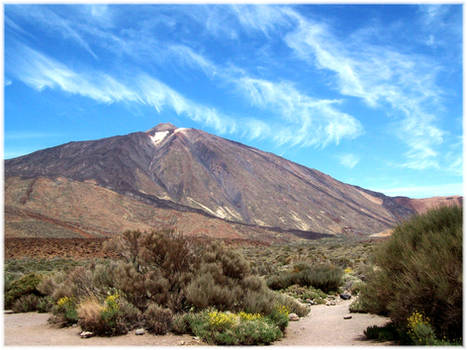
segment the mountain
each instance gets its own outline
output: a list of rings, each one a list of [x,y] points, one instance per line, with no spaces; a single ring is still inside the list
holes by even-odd
[[[447,206],[454,205],[461,206],[463,205],[462,200],[463,200],[462,196],[439,196],[435,197],[418,199],[413,199],[406,197],[394,197],[395,201],[400,204],[404,206],[412,209],[419,214],[422,214],[431,209],[442,206]]]
[[[398,199],[340,182],[317,170],[308,168],[275,155],[195,129],[178,128],[166,122],[146,131],[92,141],[72,142],[5,161],[5,223],[6,235],[40,235],[46,232],[50,235],[110,235],[126,229],[140,228],[145,229],[162,227],[172,220],[184,232],[217,236],[227,235],[231,237],[283,237],[291,233],[305,237],[327,234],[370,234],[380,232],[392,227],[402,219],[416,213],[416,208]]]

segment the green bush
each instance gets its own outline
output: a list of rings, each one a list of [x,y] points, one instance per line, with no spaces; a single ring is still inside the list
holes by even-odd
[[[28,294],[22,296],[18,299],[16,299],[12,306],[12,310],[17,313],[39,311],[37,312],[43,313],[50,312],[53,306],[53,300],[50,296],[40,297],[34,294]]]
[[[281,290],[286,288],[294,284],[296,284],[295,281],[294,276],[297,274],[294,272],[282,272],[277,275],[273,276],[272,276],[267,280],[267,284],[270,289],[275,290]]]
[[[155,303],[149,305],[148,309],[144,312],[145,325],[146,329],[150,332],[154,334],[161,335],[165,334],[170,331],[172,327],[173,315],[171,310],[167,308],[164,308],[157,304],[153,304]]]
[[[41,275],[35,273],[31,273],[23,276],[17,280],[13,281],[9,286],[9,289],[5,291],[5,308],[10,308],[16,300],[20,298],[29,294],[33,294],[37,296],[42,296],[42,295],[37,288],[42,279]]]
[[[364,335],[365,335],[367,339],[371,339],[380,341],[384,342],[385,341],[394,341],[399,339],[398,332],[394,324],[393,323],[389,323],[384,326],[380,327],[375,325],[376,326],[371,326],[364,330]]]
[[[266,317],[274,313],[275,308],[284,306],[301,317],[309,312],[308,308],[293,298],[270,290],[263,279],[252,274],[249,264],[241,254],[222,244],[195,240],[176,234],[171,230],[159,232],[149,232],[129,231],[109,242],[106,249],[111,249],[121,256],[119,261],[94,265],[87,268],[80,266],[65,275],[61,273],[42,282],[40,289],[51,294],[55,301],[72,300],[75,312],[78,305],[80,316],[80,325],[87,330],[92,330],[97,334],[120,334],[124,331],[121,300],[125,300],[127,309],[136,308],[140,314],[133,312],[133,319],[125,321],[132,327],[138,322],[146,326],[151,332],[164,333],[171,328],[170,322],[159,324],[166,313],[171,313],[169,319],[174,314],[186,314],[188,310],[199,311],[213,307],[221,311],[260,313]],[[173,326],[176,332],[184,332],[188,329],[193,330],[188,319],[192,316],[176,316]],[[55,305],[54,310],[59,322],[68,324],[74,319],[72,310],[66,310]],[[108,295],[114,295],[117,291],[120,296],[117,301],[118,308],[111,308],[102,304]],[[284,322],[277,319],[282,330]],[[276,316],[272,315],[269,323]]]
[[[401,328],[406,327],[407,320],[414,311],[418,311],[429,317],[431,324],[438,338],[457,339],[462,338],[462,208],[456,207],[443,207],[415,217],[399,225],[394,231],[390,239],[382,245],[374,257],[377,268],[368,276],[368,281],[360,293],[364,307],[371,312],[377,313],[388,314],[396,325]]]
[[[76,303],[75,299],[68,297],[61,297],[57,302],[52,308],[52,312],[54,316],[48,321],[62,327],[69,326],[78,322],[78,313],[76,307]]]
[[[288,325],[289,318],[288,317],[289,313],[289,309],[285,306],[281,306],[279,307],[275,307],[271,313],[268,316],[271,321],[278,326],[281,331],[284,331]]]
[[[126,334],[130,330],[136,328],[142,324],[142,315],[140,311],[132,305],[127,302],[124,298],[117,294],[111,294],[101,303],[94,297],[90,297],[79,304],[77,312],[79,319],[78,323],[83,330],[90,331],[97,335],[108,336]]]
[[[268,287],[274,290],[284,289],[292,285],[297,284],[301,286],[312,286],[325,292],[333,291],[337,291],[339,286],[342,284],[343,270],[336,266],[328,264],[318,265],[312,267],[302,263],[294,266],[294,270],[280,273],[279,275],[270,277],[267,281]]]
[[[16,299],[12,306],[12,310],[17,313],[24,312],[29,312],[36,311],[38,308],[39,299],[41,299],[36,295],[32,294],[22,295],[19,299]]]
[[[324,304],[327,294],[320,290],[310,286],[308,287],[303,287],[299,285],[292,285],[287,288],[283,291],[287,294],[304,302],[308,299],[313,301],[318,304]]]
[[[40,313],[46,313],[51,312],[52,309],[54,304],[54,300],[49,296],[47,296],[39,298],[37,305],[37,311]]]
[[[349,306],[349,311],[352,313],[366,313],[370,312],[368,310],[362,302],[361,298],[360,297],[356,297]]]
[[[282,337],[282,333],[277,325],[272,322],[268,322],[267,319],[258,319],[256,320],[249,320],[243,321],[234,329],[234,333],[236,337],[236,340],[234,344],[249,345],[256,345],[269,344]]]
[[[211,309],[207,310],[191,315],[189,319],[190,327],[194,334],[210,344],[225,345],[254,345],[269,344],[283,336],[278,326],[269,318],[264,317],[258,314],[241,313],[237,314],[226,312],[226,313]]]
[[[172,325],[172,331],[176,334],[186,334],[191,332],[190,324],[190,320],[189,319],[191,314],[189,313],[185,313],[183,314],[178,314],[174,315]]]

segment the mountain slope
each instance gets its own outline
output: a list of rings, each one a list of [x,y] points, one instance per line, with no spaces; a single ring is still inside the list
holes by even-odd
[[[414,208],[385,195],[340,182],[321,172],[300,165],[269,153],[195,129],[177,128],[170,124],[161,124],[146,132],[140,132],[92,141],[72,142],[17,158],[5,161],[5,179],[13,178],[30,179],[47,178],[52,179],[63,178],[111,190],[132,200],[152,207],[188,213],[194,213],[235,223],[288,230],[296,230],[332,234],[369,234],[382,231],[393,226],[400,220],[414,213]],[[8,209],[12,202],[6,198],[5,204]],[[88,221],[97,221],[105,218],[87,218]],[[67,198],[72,201],[72,193]]]

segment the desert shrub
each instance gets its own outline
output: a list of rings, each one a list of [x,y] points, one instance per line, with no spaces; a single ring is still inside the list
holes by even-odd
[[[235,328],[234,333],[237,339],[234,344],[249,345],[256,345],[269,344],[282,337],[282,333],[278,326],[271,322],[266,319],[256,319],[254,320],[249,320],[243,321]]]
[[[313,267],[302,263],[294,266],[294,270],[283,272],[278,275],[270,277],[267,281],[268,287],[274,290],[284,289],[294,284],[297,284],[301,286],[312,286],[325,292],[336,291],[341,284],[342,284],[343,270],[336,266],[328,264],[321,264]]]
[[[142,316],[140,311],[132,305],[127,302],[124,298],[117,294],[111,294],[105,298],[104,302],[100,303],[96,297],[89,297],[78,305],[78,312],[79,324],[83,330],[90,331],[98,335],[108,336],[126,334],[128,331],[137,327],[141,324]]]
[[[4,279],[4,293],[7,294],[11,287],[11,285],[15,280],[17,280],[23,276],[23,274],[18,272],[14,272],[6,271],[6,269],[5,268]]]
[[[319,265],[312,268],[303,270],[298,273],[296,278],[297,284],[304,286],[312,286],[325,292],[336,291],[342,282],[343,270],[337,266],[325,264],[327,265]]]
[[[38,287],[42,290],[53,297],[57,301],[65,297],[71,298],[77,301],[91,297],[100,294],[105,295],[104,292],[103,286],[93,283],[93,271],[83,266],[79,266],[67,273],[58,273],[51,277],[46,278],[44,282]]]
[[[9,273],[18,273],[24,275],[34,273],[44,274],[49,272],[53,272],[58,270],[63,271],[69,270],[82,263],[82,262],[74,260],[61,258],[57,258],[47,259],[43,258],[39,259],[35,258],[23,258],[21,259],[10,259],[5,262],[5,271]]]
[[[68,297],[66,296],[59,299],[56,304],[52,308],[52,312],[54,316],[48,321],[58,325],[62,327],[68,326],[74,324],[78,322],[78,314],[76,308],[76,302],[74,298]]]
[[[217,284],[212,274],[205,272],[197,276],[188,286],[186,290],[188,301],[198,309],[203,309],[209,306],[215,306],[220,309],[223,310],[227,309],[233,305],[235,298],[228,286]]]
[[[266,316],[273,314],[269,322],[275,319],[283,327],[283,321],[273,313],[276,308],[283,306],[301,316],[305,315],[309,310],[293,298],[270,290],[262,278],[252,274],[249,263],[236,251],[216,242],[199,242],[177,234],[170,230],[158,232],[146,232],[132,231],[116,238],[107,244],[121,257],[120,261],[92,266],[88,270],[81,267],[65,276],[61,275],[43,284],[42,289],[52,293],[55,300],[66,298],[75,301],[81,310],[80,325],[99,334],[111,335],[123,332],[122,300],[126,301],[126,306],[138,310],[139,314],[134,312],[133,319],[126,321],[131,327],[139,322],[155,333],[162,333],[170,329],[170,322],[163,322],[174,314],[192,315],[187,310],[200,311],[212,307],[220,311],[244,312]],[[175,331],[182,332],[194,329],[191,325],[197,322],[190,316],[176,316],[174,322]],[[120,296],[116,301],[118,307],[112,308],[106,299],[109,294],[114,295],[117,291]],[[88,305],[84,302],[92,298],[96,300]],[[171,316],[164,317],[170,312]]]
[[[287,294],[304,302],[308,299],[313,300],[316,304],[321,304],[325,303],[325,299],[327,296],[327,294],[320,290],[310,286],[308,287],[303,287],[299,285],[291,285],[283,291]]]
[[[104,333],[104,327],[102,318],[101,314],[103,307],[96,298],[88,298],[79,304],[78,311],[77,309],[79,319],[78,323],[83,330],[88,331],[95,332],[96,334],[100,334]]]
[[[259,315],[245,313],[241,314],[236,314],[228,312],[222,312],[213,309],[207,310],[191,315],[189,321],[192,332],[210,344],[227,345],[246,345],[269,344],[282,336],[282,333],[278,326],[270,319]]]
[[[276,306],[273,310],[268,316],[271,320],[272,322],[278,326],[281,331],[284,331],[288,325],[289,318],[288,317],[290,309],[289,310],[286,306],[282,305],[283,306]]]
[[[120,328],[126,327],[128,331],[135,329],[142,326],[144,318],[143,317],[143,313],[136,307],[130,303],[124,298],[120,297],[118,300],[119,308],[119,316],[117,319],[117,323]]]
[[[57,287],[57,283],[55,281],[53,276],[44,276],[44,277],[39,283],[36,287],[38,291],[44,295],[52,296],[55,291]]]
[[[279,290],[284,289],[290,286],[291,285],[295,284],[293,278],[296,273],[282,272],[277,275],[268,278],[267,283],[268,287],[272,289],[273,290]]]
[[[367,308],[362,302],[361,298],[360,297],[356,297],[349,306],[349,312],[354,313],[367,313],[369,312]]]
[[[46,313],[51,312],[52,309],[54,305],[54,301],[52,297],[48,296],[43,296],[45,297],[40,297],[37,304],[37,311],[40,313]]]
[[[290,296],[279,293],[275,293],[275,299],[276,301],[275,305],[284,306],[292,313],[296,313],[298,316],[302,317],[308,314],[310,310],[308,306],[297,301],[297,300]]]
[[[38,306],[39,300],[40,298],[36,295],[32,294],[28,294],[22,296],[14,301],[12,308],[13,311],[18,313],[23,312],[27,312],[36,311]]]
[[[151,302],[168,306],[173,312],[187,311],[191,306],[187,303],[184,291],[185,287],[191,280],[199,264],[198,260],[197,248],[191,239],[176,233],[172,230],[162,230],[164,231],[143,233],[139,231],[128,231],[108,243],[107,249],[111,248],[120,254],[124,262],[113,269],[113,280],[116,287],[125,293],[129,302],[136,306],[143,312]]]
[[[301,317],[305,316],[309,312],[309,308],[305,305],[302,304],[292,297],[281,293],[272,291],[266,288],[261,291],[253,291],[249,290],[244,293],[241,306],[243,310],[250,313],[259,313],[265,315],[269,315],[273,313],[276,308],[284,306],[291,312],[295,313]]]
[[[139,272],[133,264],[129,263],[122,262],[117,265],[113,272],[116,283],[115,287],[122,291],[125,295],[128,301],[132,304],[139,308],[140,310],[144,310],[147,304],[147,295],[145,287],[145,277],[143,273]]]
[[[172,327],[173,315],[171,310],[167,308],[162,307],[158,304],[152,303],[148,307],[144,314],[145,326],[148,331],[155,334],[161,335],[165,334],[170,331]]]
[[[71,286],[71,296],[77,299],[81,299],[94,296],[98,293],[99,289],[97,287],[93,282],[92,277],[92,271],[84,267],[80,266],[71,272],[68,277],[66,283]]]
[[[40,282],[41,282],[42,276],[35,273],[31,273],[23,276],[17,280],[11,283],[8,289],[5,294],[5,307],[10,308],[16,300],[24,296],[31,294],[38,296],[42,296],[42,294],[37,288]]]
[[[364,282],[363,282],[359,280],[351,284],[350,289],[350,291],[352,295],[356,295],[360,293],[360,292],[364,286]]]
[[[182,314],[178,314],[174,315],[172,325],[172,331],[176,334],[183,334],[190,333],[191,330],[189,321],[190,313],[184,313]]]
[[[375,325],[376,326],[371,326],[364,330],[364,334],[367,339],[371,339],[381,341],[398,341],[399,339],[398,331],[393,323],[389,323],[384,326],[380,327]]]
[[[433,329],[430,324],[430,319],[419,312],[415,311],[407,320],[408,334],[415,345],[436,345],[436,336]]]
[[[365,308],[372,312],[389,314],[393,322],[399,327],[405,327],[408,319],[414,311],[418,311],[430,318],[432,327],[438,337],[446,337],[450,339],[457,339],[462,337],[462,208],[456,207],[445,207],[429,211],[422,215],[416,216],[398,226],[394,231],[390,239],[382,245],[374,257],[377,268],[368,276],[368,281],[360,293]]]

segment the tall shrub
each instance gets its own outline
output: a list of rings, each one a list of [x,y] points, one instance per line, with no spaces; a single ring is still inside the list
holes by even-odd
[[[366,286],[361,292],[361,300],[367,310],[371,312],[388,314],[396,325],[400,327],[407,327],[407,321],[414,312],[421,312],[429,318],[436,333],[439,338],[446,336],[451,339],[457,339],[462,337],[462,207],[444,207],[429,211],[423,215],[417,216],[399,225],[394,231],[391,238],[381,246],[374,256],[376,267],[370,275]]]

